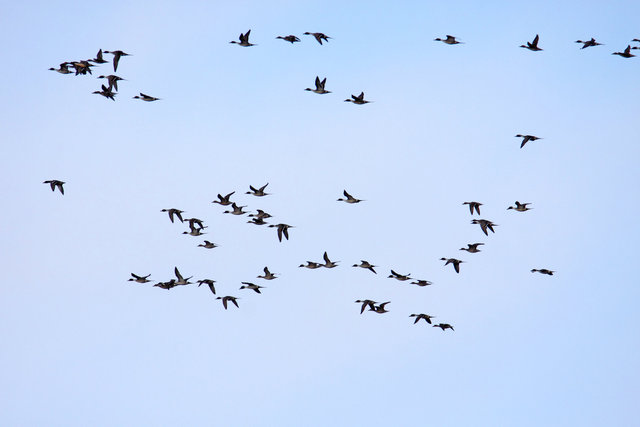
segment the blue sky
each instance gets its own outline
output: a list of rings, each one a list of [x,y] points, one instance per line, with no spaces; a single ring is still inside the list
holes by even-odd
[[[4,275],[0,298],[1,379],[0,422],[4,425],[206,425],[285,426],[315,425],[562,426],[633,425],[638,418],[638,281],[636,277],[640,170],[637,126],[640,59],[611,56],[639,37],[637,2],[594,3],[406,2],[392,6],[387,2],[114,2],[103,4],[80,2],[2,2],[0,24],[3,41],[0,167],[5,181],[0,245]],[[99,48],[132,53],[121,59],[117,74],[124,78],[115,102],[94,95],[112,64],[95,67],[93,76],[62,75],[46,70],[64,61],[93,58]],[[247,218],[228,215],[210,201],[233,190],[238,203],[271,212],[273,222],[291,223],[290,240],[279,243],[273,229],[246,224]],[[236,295],[241,308],[225,310],[206,287],[179,287],[168,291],[127,281],[131,273],[150,275],[153,283],[171,279],[176,265],[185,276],[216,279],[218,295]],[[182,235],[188,226],[171,223],[161,209],[174,207],[205,221],[207,234],[201,238]],[[482,217],[496,222],[496,233],[484,237],[463,201],[482,201]],[[387,314],[360,313],[355,299],[390,301]],[[307,270],[296,267],[307,260],[321,261],[324,250],[341,265],[334,269]],[[435,283],[424,289],[386,278],[390,269]],[[428,313],[457,330],[444,332],[409,318],[410,313]],[[327,77],[326,96],[305,92],[317,76]],[[244,48],[228,43],[249,29],[255,47]],[[351,206],[335,201],[345,189],[365,202]],[[51,178],[66,181],[64,197],[41,183]],[[350,266],[364,258],[379,266],[377,275]],[[464,259],[459,275],[439,260],[442,256]],[[373,102],[359,107],[343,100],[362,91]],[[267,264],[280,278],[263,284],[256,278]],[[606,45],[581,50],[574,40],[592,37]],[[244,280],[266,286],[261,295],[238,289]],[[517,48],[540,33],[540,53]],[[432,40],[450,33],[465,43],[451,47]],[[243,193],[268,182],[269,197],[259,198]],[[458,249],[472,242],[485,242],[481,253],[471,255]],[[332,39],[322,47],[304,31],[327,33]],[[163,99],[152,104],[130,99],[140,91]],[[506,211],[516,200],[533,203],[529,212]],[[520,149],[519,132],[543,137]],[[274,37],[297,34],[303,42],[292,45]],[[557,270],[553,277],[529,273],[533,267]],[[212,250],[196,247],[206,238],[221,246]]]

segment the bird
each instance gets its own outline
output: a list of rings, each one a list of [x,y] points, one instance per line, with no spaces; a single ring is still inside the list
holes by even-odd
[[[542,268],[544,269],[532,269],[531,272],[533,273],[537,272],[543,274],[549,275],[553,275],[555,271],[550,270],[546,269]]]
[[[178,280],[174,283],[177,285],[187,285],[192,283],[188,281],[188,280],[192,278],[194,276],[189,277],[185,279],[180,273],[177,267],[175,267],[174,270],[175,275]]]
[[[75,74],[76,76],[82,74],[82,75],[86,75],[87,73],[92,74],[91,69],[94,65],[85,60],[81,60],[83,61],[74,61],[67,63],[70,64],[75,70]]]
[[[589,39],[591,40],[586,41],[578,40],[574,42],[578,43],[582,43],[584,45],[580,48],[582,49],[586,49],[584,48],[601,45],[603,44],[601,43],[596,42],[594,38]]]
[[[526,135],[518,134],[514,136],[516,137],[523,138],[523,140],[520,146],[520,148],[523,148],[525,144],[529,141],[535,141],[542,138],[532,135]]]
[[[231,196],[235,193],[235,192],[236,191],[232,192],[223,197],[221,194],[218,194],[217,196],[219,200],[215,200],[211,202],[213,203],[216,203],[222,205],[222,206],[226,206],[231,204],[233,203],[229,200]]]
[[[418,286],[423,287],[428,286],[434,284],[431,282],[426,280],[422,280],[416,279],[416,281],[410,282],[410,284],[414,284]]]
[[[207,233],[203,233],[202,231],[204,228],[208,228],[206,226],[201,228],[197,227],[193,224],[190,223],[189,226],[190,227],[190,231],[185,231],[181,234],[185,234],[193,236],[200,236]]]
[[[203,244],[199,244],[198,247],[203,247],[207,249],[211,249],[219,246],[205,239]]]
[[[449,324],[445,323],[440,323],[432,326],[433,327],[438,327],[442,329],[443,331],[447,329],[451,329],[451,330],[455,331],[453,327]]]
[[[460,263],[463,263],[464,261],[453,258],[441,258],[441,260],[446,261],[445,264],[445,266],[451,263],[453,265],[456,272],[457,273],[459,273],[460,269]]]
[[[232,205],[232,211],[225,211],[222,213],[227,213],[235,215],[242,215],[248,212],[246,212],[242,210],[242,209],[247,206],[237,206],[235,202],[233,202]]]
[[[261,278],[267,280],[272,280],[277,278],[277,276],[269,271],[268,266],[265,266],[263,270],[264,271],[264,275],[260,275],[256,277],[259,278]]]
[[[171,279],[170,281],[164,282],[157,282],[159,283],[152,285],[155,287],[159,287],[163,289],[167,289],[168,290],[176,286],[177,286],[176,283],[175,279]]]
[[[389,311],[385,309],[385,305],[389,304],[390,302],[391,301],[387,302],[384,302],[377,306],[370,307],[369,311],[373,311],[380,314],[388,312]]]
[[[245,194],[252,194],[252,195],[260,197],[265,196],[270,194],[272,193],[266,193],[264,192],[265,188],[270,184],[268,183],[257,189],[252,186],[249,186],[251,191],[246,192]]]
[[[239,38],[240,42],[234,41],[229,42],[232,44],[238,44],[239,46],[248,47],[253,46],[255,45],[249,42],[249,37],[251,30],[249,30],[244,34],[240,34]]]
[[[526,206],[532,204],[530,203],[521,203],[517,201],[515,202],[515,206],[510,206],[506,209],[508,210],[512,209],[517,211],[520,212],[524,212],[528,210],[530,210],[533,208],[529,208]]]
[[[257,285],[249,282],[241,282],[243,286],[242,286],[238,289],[248,289],[256,291],[254,292],[261,294],[260,289],[265,287]]]
[[[432,324],[431,319],[436,317],[421,313],[419,314],[412,314],[408,317],[415,317],[414,325],[415,324],[417,324],[420,319],[424,319],[427,323]]]
[[[340,198],[336,200],[339,201],[343,201],[347,203],[352,204],[358,203],[364,200],[358,199],[357,199],[352,196],[345,190],[344,189],[343,194],[346,198],[347,199]]]
[[[350,98],[345,100],[344,102],[351,102],[354,104],[361,105],[372,102],[370,101],[364,100],[364,92],[360,92],[362,93],[357,96],[356,96],[352,94]]]
[[[249,223],[257,225],[264,225],[268,223],[266,222],[265,222],[263,218],[254,217],[250,220],[246,222]]]
[[[482,251],[479,249],[478,248],[479,245],[484,245],[484,243],[474,243],[472,244],[467,244],[468,248],[460,248],[460,250],[462,250],[466,251],[470,253],[477,253]]]
[[[55,192],[56,187],[57,187],[61,194],[64,195],[64,190],[63,186],[65,182],[57,180],[48,180],[43,182],[43,184],[50,184],[51,190]]]
[[[139,99],[147,102],[151,102],[156,101],[161,99],[159,98],[158,98],[144,94],[145,93],[140,92],[139,95],[134,96],[133,99]]]
[[[293,35],[289,35],[287,36],[277,36],[276,39],[281,39],[291,43],[292,44],[296,42],[300,42],[300,40],[297,36]]]
[[[472,216],[473,214],[474,208],[479,216],[480,214],[480,206],[482,206],[482,203],[481,203],[473,201],[471,202],[463,202],[463,206],[465,204],[469,205],[469,207],[471,214]]]
[[[286,224],[281,223],[279,224],[273,224],[268,226],[271,228],[277,227],[277,233],[279,241],[282,242],[282,237],[284,236],[288,241],[289,237],[288,230],[290,228],[294,228],[293,226]]]
[[[199,287],[203,284],[207,284],[209,288],[214,295],[216,294],[215,285],[214,287],[215,280],[207,279],[202,279],[197,281]]]
[[[440,41],[446,44],[453,45],[463,43],[461,42],[456,40],[454,36],[448,35],[446,35],[446,39],[437,38],[433,40],[436,41]]]
[[[317,94],[324,94],[331,93],[331,92],[325,89],[326,79],[327,81],[326,77],[321,81],[318,76],[316,76],[315,83],[316,88],[314,89],[309,88],[305,88],[306,91],[311,91]]]
[[[128,281],[133,281],[139,283],[146,283],[151,281],[147,278],[150,277],[150,274],[149,274],[145,276],[140,276],[133,273],[131,273],[132,278],[129,278]]]
[[[229,296],[225,296],[223,297],[219,297],[215,298],[218,299],[222,300],[222,303],[226,311],[228,301],[231,301],[235,306],[239,308],[237,301],[238,297]]]
[[[322,267],[323,267],[323,265],[319,263],[311,261],[307,261],[307,265],[303,264],[299,265],[299,267],[302,267],[310,269],[316,269]]]
[[[184,221],[188,221],[189,223],[189,227],[192,228],[197,228],[202,229],[207,228],[207,227],[203,225],[203,221],[197,218],[184,218]]]
[[[498,225],[488,220],[480,219],[475,219],[473,220],[472,220],[471,224],[475,224],[480,225],[481,229],[484,233],[486,235],[488,235],[487,229],[488,230],[492,231],[492,233],[495,233],[493,227]]]
[[[101,85],[101,91],[95,91],[91,93],[96,94],[98,94],[104,96],[104,97],[115,101],[114,97],[116,94],[112,92],[113,91],[103,85]]]
[[[322,45],[323,40],[327,42],[331,37],[324,35],[326,34],[321,33],[317,33],[305,32],[304,35],[312,35],[318,42],[318,43]]]
[[[323,260],[324,258],[325,263],[323,266],[327,268],[333,268],[337,266],[337,262],[339,262],[340,261],[335,262],[331,261],[330,260],[326,251],[325,251],[323,255]]]
[[[629,44],[623,52],[615,52],[611,54],[614,55],[618,55],[622,57],[627,58],[635,57],[636,55],[630,53],[631,47]],[[637,49],[637,47],[635,47],[632,49]]]
[[[51,68],[48,69],[54,71],[55,71],[61,74],[70,74],[73,72],[68,69],[68,63],[66,62],[64,62],[59,65],[59,69]]]
[[[94,59],[90,59],[89,61],[99,64],[106,63],[109,61],[103,59],[103,52],[101,48],[97,53],[96,58]]]
[[[260,209],[257,209],[257,213],[255,214],[249,214],[248,217],[252,217],[260,219],[270,218],[273,216],[268,213]]]
[[[117,92],[118,90],[118,84],[117,82],[121,80],[126,80],[116,75],[110,75],[106,76],[102,75],[97,78],[106,78],[109,84],[108,89],[111,91],[114,87]]]
[[[114,55],[113,60],[113,64],[114,72],[116,72],[120,58],[123,56],[130,56],[130,54],[128,54],[120,50],[115,50],[117,51],[104,51],[104,53],[109,53],[113,55]]]
[[[537,34],[534,39],[533,42],[525,42],[528,44],[524,45],[521,45],[520,47],[528,49],[532,51],[540,51],[544,50],[540,48],[538,46],[539,39],[539,35]]]
[[[370,309],[374,309],[375,307],[376,302],[368,299],[364,299],[366,300],[356,300],[355,303],[360,303],[362,304],[360,314],[362,314],[367,306],[369,306]]]
[[[393,278],[400,281],[404,281],[411,280],[410,275],[410,273],[406,275],[402,275],[397,273],[393,270],[390,270],[391,273],[392,274],[387,277],[389,278]]]
[[[361,264],[355,264],[351,267],[359,267],[370,270],[371,271],[375,274],[377,274],[375,270],[374,269],[375,265],[370,264],[368,261],[362,260],[361,259]]]
[[[174,216],[178,218],[183,223],[183,219],[181,214],[185,212],[183,211],[178,209],[172,208],[168,209],[162,209],[161,212],[167,212],[172,223],[174,223]]]

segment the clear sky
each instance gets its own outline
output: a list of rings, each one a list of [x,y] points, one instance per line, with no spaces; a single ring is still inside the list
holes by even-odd
[[[640,333],[638,262],[640,59],[613,56],[640,35],[638,2],[338,2],[245,1],[157,2],[0,1],[1,66],[0,169],[4,187],[0,213],[2,285],[0,289],[0,424],[7,426],[219,425],[224,426],[432,425],[437,426],[630,426],[638,423]],[[93,94],[113,71],[110,63],[95,67],[91,76],[63,75],[46,70],[65,61],[93,58],[99,49],[126,51],[116,74],[123,77],[115,102]],[[247,224],[248,217],[227,215],[210,201],[233,190],[238,204],[272,213],[271,223],[291,223],[290,240],[279,243],[274,229]],[[176,265],[185,277],[215,279],[218,296],[237,295],[240,307],[225,310],[206,287],[184,286],[165,291],[151,285],[172,278]],[[207,234],[201,237],[183,235],[187,225],[171,223],[162,208],[178,208],[205,221]],[[411,313],[426,313],[454,326],[454,332],[412,322]],[[390,269],[434,282],[423,288],[386,278]],[[305,260],[321,261],[325,250],[339,267],[314,270],[298,268]],[[388,303],[388,313],[359,312],[358,298]],[[486,218],[498,224],[495,234],[485,236],[471,218]],[[326,96],[308,92],[316,77],[327,78]],[[268,184],[268,197],[247,196],[248,186]],[[52,179],[66,181],[64,197],[41,182]],[[253,48],[228,43],[250,29]],[[358,106],[342,101],[363,91],[372,103]],[[350,205],[336,201],[345,189],[365,202]],[[264,285],[262,295],[239,289],[242,280]],[[539,33],[541,53],[518,48]],[[481,216],[471,216],[463,201],[482,201]],[[271,282],[256,279],[265,265],[280,276]],[[378,266],[378,274],[350,266],[362,259]],[[455,34],[464,44],[449,46],[432,39]],[[151,276],[152,284],[127,282],[131,272]],[[323,32],[333,38],[322,46],[304,32]],[[474,241],[486,243],[476,255],[458,250]],[[592,38],[606,45],[582,49],[573,41]],[[543,137],[520,149],[519,132]],[[460,275],[439,258],[462,258]],[[163,99],[151,104],[131,98],[141,92]],[[516,201],[532,203],[525,213],[506,209]],[[292,45],[274,37],[295,34],[303,41]],[[529,272],[532,267],[556,270],[554,277]],[[197,247],[205,238],[221,246],[211,250]]]

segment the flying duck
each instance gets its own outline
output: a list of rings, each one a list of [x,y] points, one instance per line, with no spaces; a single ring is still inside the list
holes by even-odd
[[[43,182],[45,184],[50,184],[51,190],[55,192],[56,187],[57,187],[62,195],[64,195],[64,190],[63,186],[65,182],[57,180],[48,180]]]
[[[260,209],[257,209],[257,213],[255,214],[251,214],[247,215],[250,217],[254,217],[259,219],[263,219],[270,218],[273,216],[268,213]]]
[[[440,259],[446,261],[445,264],[445,266],[451,263],[453,266],[457,274],[460,270],[460,263],[463,263],[464,261],[453,258],[442,258]]]
[[[97,53],[96,58],[94,59],[90,59],[89,61],[99,64],[106,63],[109,61],[104,60],[103,56],[103,52],[101,48]]]
[[[207,279],[202,279],[197,281],[199,287],[203,284],[207,284],[209,288],[214,295],[216,294],[215,285],[214,287],[215,280]]]
[[[242,286],[238,289],[248,289],[256,291],[254,292],[261,294],[260,289],[265,287],[257,285],[249,282],[241,282],[243,286]]]
[[[326,34],[321,33],[317,33],[305,32],[304,35],[310,35],[314,36],[318,43],[322,45],[323,40],[327,42],[331,37],[324,35]]]
[[[68,64],[70,63],[64,62],[60,64],[59,69],[51,68],[48,69],[54,71],[55,71],[62,74],[70,74],[73,72],[68,69]]]
[[[440,323],[436,325],[433,325],[433,327],[438,327],[442,329],[443,331],[447,329],[450,329],[454,331],[454,329],[450,324],[444,323]]]
[[[120,50],[115,50],[117,51],[104,51],[104,53],[109,53],[114,55],[113,60],[113,64],[114,72],[116,72],[120,58],[123,56],[130,56],[130,54],[128,54]]]
[[[323,258],[325,262],[325,264],[323,264],[324,267],[329,268],[333,268],[337,266],[337,263],[340,261],[335,262],[331,261],[330,260],[326,251],[325,251],[323,255]]]
[[[181,214],[185,212],[180,210],[179,209],[171,208],[169,209],[162,209],[161,212],[167,212],[172,223],[174,223],[174,215],[181,221],[179,222],[184,222]]]
[[[484,243],[474,243],[472,244],[467,244],[468,248],[460,248],[460,250],[462,250],[466,251],[470,253],[477,253],[482,251],[479,249],[478,248],[479,245],[484,245]]]
[[[238,297],[229,296],[225,296],[223,297],[219,297],[215,298],[218,299],[222,300],[222,303],[226,311],[228,301],[231,301],[235,306],[239,308],[237,301]]]
[[[533,41],[534,42],[525,42],[528,44],[519,46],[522,48],[526,48],[532,51],[540,51],[544,50],[540,48],[538,46],[539,39],[539,35],[536,35]]]
[[[242,210],[242,209],[247,206],[237,206],[235,202],[232,202],[232,211],[225,211],[222,213],[227,213],[235,215],[242,215],[248,212],[246,212]]]
[[[361,259],[361,264],[355,264],[351,267],[359,267],[370,270],[372,272],[375,274],[377,274],[375,270],[374,269],[375,265],[370,264],[368,261],[362,260]]]
[[[431,319],[436,317],[421,313],[419,314],[412,314],[408,317],[415,317],[414,325],[415,324],[417,324],[419,320],[424,319],[427,323],[432,324]]]
[[[481,203],[473,201],[471,202],[463,202],[463,205],[469,205],[469,207],[471,214],[472,216],[473,214],[474,208],[479,216],[480,214],[480,206],[482,206],[482,203]]]
[[[332,93],[329,91],[325,90],[326,78],[326,77],[321,81],[318,76],[316,76],[315,83],[316,88],[314,89],[309,88],[305,88],[306,91],[311,91],[317,94],[323,94]]]
[[[292,44],[296,42],[300,42],[300,40],[297,36],[293,35],[289,35],[287,36],[277,36],[276,39],[281,39],[291,43]]]
[[[553,275],[554,271],[546,269],[542,268],[544,269],[532,269],[531,272],[533,273],[537,272],[543,274],[549,275]]]
[[[199,244],[198,247],[203,247],[207,249],[211,249],[219,246],[205,239],[203,244]]]
[[[260,197],[265,196],[270,194],[272,193],[266,193],[265,194],[264,189],[270,184],[268,183],[257,189],[250,185],[250,190],[252,190],[245,193],[246,194],[252,194],[252,195]]]
[[[586,49],[584,48],[601,45],[603,44],[596,42],[594,38],[589,39],[591,40],[585,41],[577,40],[576,43],[581,43],[584,45],[580,48],[582,49]]]
[[[218,194],[217,196],[219,200],[215,200],[211,202],[213,203],[216,203],[225,206],[230,205],[232,202],[229,200],[231,196],[235,193],[235,192],[236,191],[232,192],[223,197],[221,194]]]
[[[346,198],[347,199],[340,198],[336,200],[339,201],[343,201],[347,203],[352,204],[358,203],[364,200],[358,199],[357,199],[352,196],[345,190],[344,189],[343,193]]]
[[[350,98],[345,100],[344,102],[351,102],[354,104],[361,105],[372,102],[370,101],[364,100],[364,92],[360,92],[362,93],[357,96],[356,96],[352,94]]]
[[[174,270],[175,275],[178,280],[175,283],[175,285],[187,285],[193,283],[191,282],[187,281],[193,277],[194,276],[189,277],[185,279],[180,273],[177,267],[175,267]]]
[[[520,148],[523,148],[525,144],[529,141],[535,141],[541,139],[543,139],[536,136],[530,135],[524,135],[518,134],[514,137],[523,138]]]
[[[261,278],[267,280],[272,280],[277,278],[277,276],[273,273],[270,272],[267,266],[265,266],[263,270],[264,271],[264,275],[260,275],[256,277],[259,278]]]
[[[294,228],[294,227],[287,224],[281,224],[273,224],[268,226],[271,228],[276,227],[277,229],[277,233],[279,241],[280,241],[281,243],[283,235],[287,240],[289,239],[288,230],[290,228]]]
[[[306,265],[302,264],[298,266],[310,269],[316,269],[322,267],[323,267],[323,265],[316,262],[311,261],[307,261],[307,263]]]
[[[146,283],[151,281],[147,278],[150,277],[150,274],[149,274],[145,276],[140,276],[133,273],[131,273],[132,278],[129,278],[128,281],[133,281],[139,283]]]
[[[112,92],[113,91],[103,85],[101,85],[101,91],[95,91],[91,93],[96,94],[98,94],[104,96],[104,97],[115,101],[114,97],[116,94]]]
[[[115,91],[118,91],[118,84],[117,82],[121,80],[126,80],[116,75],[110,75],[106,76],[102,75],[97,78],[103,78],[107,79],[109,85],[108,88],[111,92],[112,88],[115,88]]]
[[[391,273],[392,274],[387,277],[389,278],[393,278],[400,281],[404,281],[411,280],[410,275],[410,273],[406,275],[402,275],[397,273],[393,270],[390,270]]]
[[[141,92],[140,91],[139,95],[134,96],[133,99],[139,99],[147,102],[151,102],[156,101],[161,99],[159,98],[147,95]]]
[[[263,218],[254,217],[250,220],[246,222],[249,223],[257,225],[264,225],[268,223],[266,222],[265,222]]]
[[[432,282],[425,280],[416,279],[416,281],[410,282],[410,284],[414,284],[418,286],[423,287],[428,286],[433,284]]]
[[[446,44],[453,45],[463,43],[461,42],[456,40],[454,36],[448,35],[446,35],[446,39],[437,38],[433,40],[436,41],[440,41]]]
[[[376,302],[368,299],[364,299],[366,300],[356,300],[355,303],[360,303],[362,304],[360,314],[362,314],[367,306],[369,306],[370,310],[376,309],[375,308],[375,306]]]
[[[618,55],[622,57],[627,58],[635,57],[636,55],[630,53],[631,47],[629,44],[626,49],[622,52],[615,52],[611,54],[614,55]],[[637,49],[637,47],[632,48],[635,49]]]
[[[237,44],[240,46],[246,47],[255,46],[249,42],[249,37],[251,30],[249,30],[244,34],[240,34],[239,38],[240,42],[234,41],[229,42],[233,44]]]
[[[388,312],[389,311],[385,309],[385,305],[389,304],[391,302],[384,302],[377,306],[374,305],[374,307],[370,307],[369,311],[373,311],[380,314]]]
[[[529,208],[526,206],[532,204],[530,203],[521,203],[517,201],[515,202],[515,206],[510,206],[506,209],[508,210],[512,209],[517,211],[520,212],[524,212],[533,208]]]
[[[482,230],[484,234],[488,236],[488,234],[487,230],[489,230],[493,232],[491,233],[495,233],[493,227],[498,225],[488,220],[480,219],[475,219],[473,220],[472,220],[471,224],[475,224],[480,225],[481,229]]]

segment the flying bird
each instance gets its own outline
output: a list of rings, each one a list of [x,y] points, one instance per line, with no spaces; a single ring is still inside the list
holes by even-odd
[[[326,251],[325,251],[323,255],[323,260],[324,258],[325,263],[323,266],[327,268],[333,268],[337,266],[337,262],[339,262],[340,261],[335,262],[331,261],[330,260]]]
[[[240,290],[245,289],[249,289],[255,291],[255,292],[261,294],[260,289],[265,287],[257,285],[249,282],[241,282],[243,286],[242,286],[239,288]]]
[[[133,273],[131,273],[132,278],[129,278],[128,281],[133,281],[139,283],[146,283],[151,281],[147,278],[150,277],[150,274],[149,274],[145,276],[140,276]]]
[[[364,92],[360,92],[362,93],[357,96],[356,96],[352,94],[350,99],[345,99],[344,103],[345,102],[352,102],[353,104],[362,105],[368,103],[372,102],[371,101],[365,100],[364,97]]]
[[[253,46],[255,45],[249,42],[249,37],[251,30],[249,30],[244,34],[240,34],[239,38],[240,42],[235,41],[231,41],[230,43],[245,47]]]
[[[156,101],[161,99],[159,98],[144,94],[145,93],[140,92],[139,95],[134,96],[133,99],[139,99],[147,102],[151,102]]]
[[[601,43],[596,42],[594,38],[589,39],[591,40],[585,41],[577,40],[576,43],[581,43],[584,45],[580,48],[582,49],[586,49],[584,48],[591,47],[601,45],[603,44]]]
[[[249,186],[251,191],[246,192],[245,194],[252,194],[252,195],[260,197],[265,196],[271,194],[269,193],[265,193],[265,188],[270,184],[268,183],[257,189],[252,186]]]
[[[358,199],[357,199],[352,196],[345,190],[344,189],[343,194],[346,198],[347,199],[340,198],[336,200],[339,201],[343,201],[347,203],[352,204],[358,203],[364,200]]]
[[[315,83],[315,89],[307,88],[304,89],[307,91],[311,91],[317,94],[324,94],[331,93],[330,91],[326,90],[325,89],[326,79],[327,81],[326,76],[321,82],[318,76],[316,76]]]
[[[260,275],[256,277],[259,278],[261,278],[267,280],[273,280],[277,278],[277,276],[273,273],[269,271],[268,266],[265,266],[263,270],[264,271],[264,275]]]
[[[221,205],[224,206],[230,205],[232,202],[229,200],[231,196],[235,193],[235,192],[236,191],[232,192],[223,197],[221,194],[218,194],[217,196],[219,200],[215,200],[211,202],[213,203],[216,203]]]
[[[450,329],[454,331],[454,329],[450,324],[444,323],[440,323],[432,326],[434,327],[438,327],[442,329],[443,331],[447,329]]]
[[[305,32],[304,35],[312,35],[318,42],[318,43],[322,45],[323,43],[321,42],[325,41],[328,42],[328,39],[332,38],[328,36],[327,36],[323,33],[317,33]]]
[[[533,273],[537,272],[543,274],[550,275],[550,276],[554,274],[555,271],[550,270],[546,269],[542,268],[544,269],[532,269],[531,272]]]
[[[446,39],[437,38],[433,40],[436,41],[440,41],[446,44],[453,45],[463,43],[459,41],[457,41],[455,37],[450,35],[446,35]]]
[[[525,42],[528,44],[524,45],[522,45],[519,47],[528,49],[532,51],[540,51],[544,50],[540,48],[538,46],[539,39],[539,35],[536,35],[533,41],[534,42]]]
[[[116,72],[118,67],[119,61],[122,56],[130,56],[130,54],[128,54],[120,50],[115,50],[117,51],[104,51],[104,53],[109,53],[114,55],[113,60],[113,64],[114,72]]]
[[[216,292],[214,284],[216,282],[215,280],[207,279],[202,279],[197,281],[199,287],[203,284],[207,284],[209,288],[214,295],[216,294]]]
[[[161,212],[167,212],[172,223],[174,223],[174,216],[178,218],[183,223],[183,219],[181,214],[185,212],[183,211],[178,209],[172,208],[168,209],[162,209]]]
[[[406,275],[399,274],[394,271],[395,270],[390,270],[391,273],[392,274],[387,277],[389,278],[393,278],[400,281],[404,281],[411,280],[410,275],[410,273]]]
[[[355,303],[360,303],[362,304],[360,314],[362,314],[367,306],[372,310],[376,308],[375,307],[376,302],[368,299],[364,299],[366,300],[356,300]]]
[[[543,139],[536,136],[530,135],[526,135],[518,134],[514,136],[516,137],[523,138],[523,140],[520,146],[520,148],[523,148],[525,144],[529,141],[535,141],[541,139]]]
[[[275,224],[269,225],[270,228],[277,227],[277,233],[279,241],[282,242],[282,237],[284,236],[288,241],[289,237],[288,230],[290,228],[294,228],[294,227],[287,224],[281,224]]]
[[[229,296],[225,296],[223,297],[218,297],[215,299],[219,299],[221,300],[225,310],[227,309],[227,305],[228,301],[231,301],[235,306],[239,308],[237,301],[238,297]]]
[[[510,206],[506,209],[508,210],[512,209],[519,212],[524,212],[528,210],[530,210],[533,208],[529,208],[526,206],[532,204],[530,203],[521,203],[517,201],[515,202],[515,206]]]
[[[61,194],[64,195],[64,190],[63,186],[65,182],[57,180],[49,180],[42,182],[45,184],[50,184],[51,191],[55,191],[56,187],[57,187]]]
[[[462,250],[466,251],[470,253],[476,253],[481,252],[481,250],[477,248],[479,247],[477,246],[484,245],[484,243],[474,243],[472,244],[467,244],[468,248],[460,248],[460,250]]]
[[[370,270],[372,272],[375,274],[377,274],[375,270],[374,269],[375,265],[370,264],[368,261],[362,260],[361,259],[361,264],[355,264],[351,267],[358,267]]]
[[[441,260],[446,261],[445,264],[445,266],[451,263],[452,264],[453,264],[454,269],[458,274],[460,271],[460,263],[463,263],[464,261],[453,258],[441,258]]]
[[[417,324],[419,320],[424,319],[427,323],[432,324],[431,319],[436,317],[421,313],[419,314],[412,314],[408,317],[415,317],[414,325],[415,324]]]
[[[473,214],[474,208],[479,216],[480,214],[480,206],[482,206],[482,203],[481,203],[473,201],[469,202],[463,202],[463,205],[469,205],[469,207],[471,214],[472,216]]]
[[[632,49],[630,45],[629,44],[623,52],[615,52],[611,54],[614,55],[618,55],[622,57],[627,58],[635,57],[636,55],[630,53],[631,48]],[[633,47],[633,49],[637,49],[637,47]]]
[[[293,35],[290,35],[286,36],[277,36],[276,39],[281,39],[285,41],[289,42],[292,44],[296,42],[300,42],[300,40],[297,36]]]

